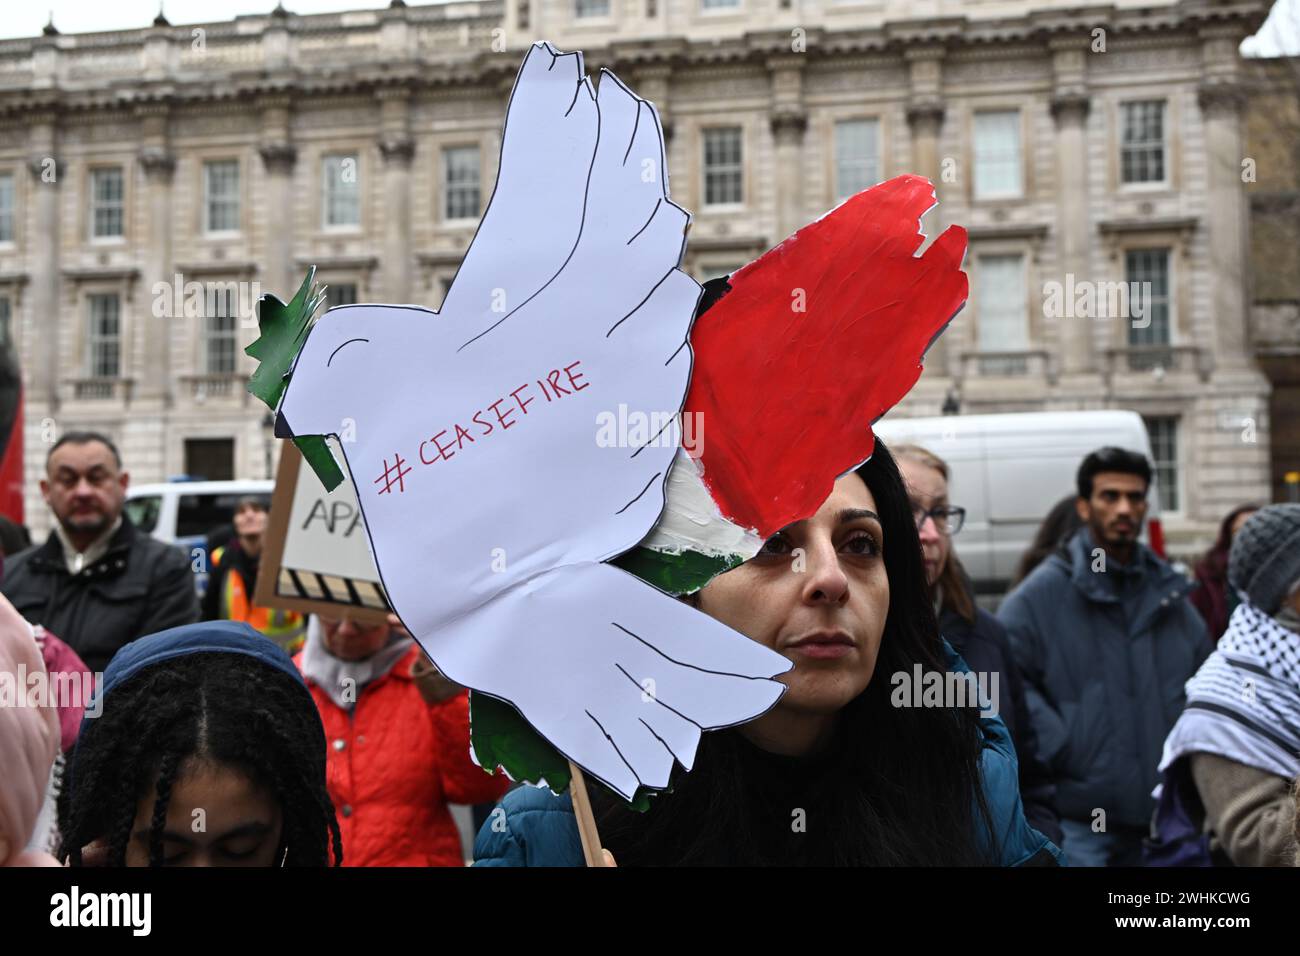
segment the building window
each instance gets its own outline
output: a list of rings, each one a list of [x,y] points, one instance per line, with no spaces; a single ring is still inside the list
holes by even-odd
[[[1027,351],[1029,344],[1027,321],[1027,292],[1023,254],[981,256],[978,260],[976,296],[978,348],[981,353],[1015,353]],[[1009,355],[981,361],[981,371],[991,374],[1024,374],[1026,361],[1024,356]]]
[[[208,161],[204,165],[204,191],[205,231],[210,233],[238,231],[240,215],[239,184],[239,164],[237,160]]]
[[[360,195],[358,185],[358,159],[355,154],[323,157],[322,168],[324,223],[325,227],[356,226],[360,224]]]
[[[326,309],[337,306],[357,304],[358,299],[357,288],[356,284],[341,284],[335,285],[331,284],[326,287]]]
[[[1178,418],[1174,416],[1144,417],[1152,450],[1153,460],[1152,464],[1154,480],[1158,488],[1159,502],[1162,511],[1181,512],[1182,506],[1179,479],[1180,473],[1178,457]]]
[[[0,173],[0,242],[6,243],[14,241],[15,217],[15,178],[12,172]]]
[[[124,196],[123,171],[121,167],[111,167],[91,170],[91,218],[93,238],[120,237],[124,235]]]
[[[1161,101],[1140,101],[1121,104],[1121,179],[1124,184],[1161,183],[1166,180],[1164,132],[1165,103]]]
[[[1022,170],[1020,114],[1016,110],[991,112],[977,112],[974,119],[974,194],[977,199],[1012,198],[1022,195]]]
[[[575,18],[581,19],[583,18],[606,17],[610,16],[610,0],[574,0]]]
[[[88,375],[94,378],[117,378],[120,374],[120,302],[117,294],[93,294],[89,296]]]
[[[1168,346],[1171,342],[1170,303],[1170,251],[1166,248],[1128,250],[1125,256],[1126,280],[1129,284],[1128,342],[1131,347]]]
[[[740,7],[740,0],[700,0],[702,10],[734,9]]]
[[[874,119],[854,119],[836,122],[835,130],[836,198],[841,200],[879,182],[879,121]]]
[[[12,306],[11,299],[7,296],[0,296],[0,347],[8,348],[13,344],[12,331]]]
[[[207,316],[205,320],[205,340],[206,372],[210,375],[233,375],[236,370],[237,342],[238,335],[236,317],[228,310],[223,309],[216,314]]]
[[[480,169],[479,148],[475,146],[450,147],[443,150],[444,192],[444,220],[474,219],[480,215]]]
[[[723,127],[703,130],[705,205],[733,205],[742,203],[742,131],[740,127]]]

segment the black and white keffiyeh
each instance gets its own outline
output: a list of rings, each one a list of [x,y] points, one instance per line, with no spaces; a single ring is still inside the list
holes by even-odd
[[[1234,612],[1217,648],[1185,686],[1187,699],[1185,709],[1166,740],[1160,766],[1162,772],[1182,756],[1197,752],[1212,753],[1290,780],[1300,774],[1300,635],[1286,628],[1248,602],[1241,603]]]

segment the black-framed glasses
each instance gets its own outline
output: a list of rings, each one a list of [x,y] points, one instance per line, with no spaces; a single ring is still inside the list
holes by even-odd
[[[914,505],[912,509],[912,515],[916,526],[919,533],[927,518],[933,521],[936,529],[940,534],[951,536],[957,534],[964,525],[966,510],[961,507],[948,505],[938,506],[927,510]]]

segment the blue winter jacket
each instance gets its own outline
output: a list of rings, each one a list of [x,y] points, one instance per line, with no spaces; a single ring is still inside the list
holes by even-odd
[[[1184,707],[1184,685],[1212,650],[1204,622],[1186,596],[1192,584],[1147,548],[1138,544],[1132,564],[1120,567],[1095,546],[1085,527],[1058,553],[1049,557],[1004,600],[996,616],[1006,626],[1013,653],[1025,679],[1027,699],[1041,758],[1056,779],[1058,808],[1063,819],[1092,823],[1102,809],[1109,824],[1146,827],[1156,806],[1150,794],[1160,779],[1157,770],[1164,741]]]
[[[547,789],[521,786],[508,793],[484,824],[474,844],[475,866],[584,866],[584,857],[569,794],[556,796]],[[998,851],[996,857],[1002,866],[1039,865],[1063,865],[1062,851],[1027,823],[1020,800],[1017,758],[1007,727],[998,716],[979,718],[985,744],[981,757],[981,774]],[[969,669],[945,641],[944,646],[950,670],[962,673]],[[981,821],[978,844],[988,853],[991,834]]]
[[[998,674],[998,714],[1006,725],[1014,745],[1019,766],[1020,793],[1029,824],[1059,845],[1063,838],[1056,804],[1054,779],[1037,755],[1038,749],[1025,695],[1024,683],[1011,651],[1004,628],[995,617],[981,608],[976,608],[976,618],[973,623],[966,621],[954,610],[945,610],[940,617],[940,632],[975,674]]]

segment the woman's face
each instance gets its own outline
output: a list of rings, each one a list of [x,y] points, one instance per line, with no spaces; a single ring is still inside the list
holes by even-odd
[[[907,489],[913,515],[949,504],[947,482],[941,472],[925,464],[910,458],[899,456],[898,465]],[[928,585],[933,586],[945,569],[951,552],[951,538],[945,534],[940,533],[932,518],[927,518],[918,530],[926,576]]]
[[[871,681],[889,607],[889,583],[883,559],[885,543],[874,497],[860,477],[853,473],[838,480],[829,498],[812,518],[793,524],[772,537],[754,559],[712,580],[699,594],[699,609],[791,660],[795,667],[779,678],[788,688],[774,711],[807,714],[833,714],[859,695]]]
[[[255,504],[246,502],[239,505],[233,517],[233,524],[238,537],[259,537],[265,533],[268,519],[268,511]]]
[[[327,650],[336,658],[347,661],[357,661],[369,657],[383,648],[388,641],[391,627],[387,624],[366,625],[347,619],[337,619],[320,617],[322,639]]]
[[[179,766],[170,793],[163,835],[164,864],[170,866],[214,867],[278,867],[282,825],[281,806],[272,792],[254,782],[241,769],[192,757]],[[127,848],[126,865],[141,867],[149,865],[149,840],[156,794],[152,791],[140,802]]]
[[[1255,514],[1255,510],[1242,511],[1233,521],[1230,528],[1230,540],[1234,539],[1244,524]]]

